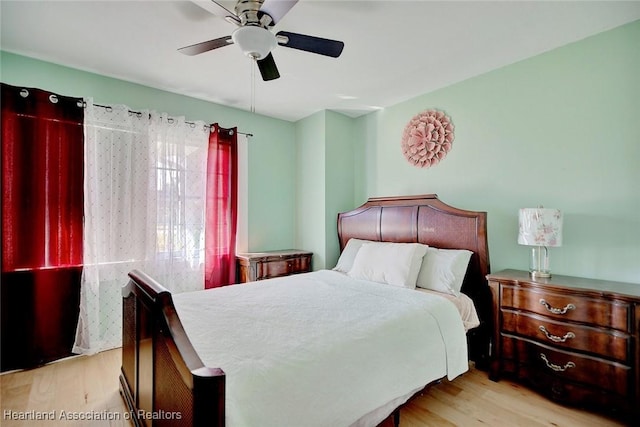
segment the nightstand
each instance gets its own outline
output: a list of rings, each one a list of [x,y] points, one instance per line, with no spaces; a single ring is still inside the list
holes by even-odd
[[[239,283],[254,281],[283,276],[311,271],[311,264],[312,252],[297,250],[282,250],[280,251],[270,251],[257,253],[244,253],[236,255],[238,278]]]
[[[634,284],[556,275],[548,279],[532,279],[527,271],[507,270],[487,276],[493,299],[494,330],[491,359],[490,378],[496,381],[503,375],[523,381],[553,400],[579,406],[617,411],[618,415],[640,417],[640,285]]]

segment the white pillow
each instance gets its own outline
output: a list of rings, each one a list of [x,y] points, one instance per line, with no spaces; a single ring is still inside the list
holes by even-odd
[[[349,239],[338,260],[336,265],[332,270],[337,271],[344,273],[348,273],[351,269],[353,265],[354,260],[358,251],[363,244],[371,241],[353,238]]]
[[[366,280],[414,289],[421,264],[427,249],[426,245],[415,243],[365,242],[361,246],[356,255],[351,269],[347,274],[353,278]]]
[[[423,259],[416,283],[417,287],[428,289],[459,296],[463,280],[465,276],[466,272],[472,252],[467,250],[440,249],[429,247]]]

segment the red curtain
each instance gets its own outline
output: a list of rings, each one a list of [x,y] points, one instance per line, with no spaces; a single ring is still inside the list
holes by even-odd
[[[236,277],[235,251],[237,224],[237,128],[226,129],[213,124],[210,132],[207,165],[206,201],[205,216],[205,288],[217,287],[235,283]]]
[[[83,125],[84,111],[82,99],[62,96],[31,88],[21,88],[1,84],[2,158],[2,370],[42,363],[71,353],[78,309],[83,242]],[[14,361],[19,366],[10,366]]]
[[[37,89],[25,89],[2,84],[2,271],[78,265],[82,264],[83,197],[83,116],[82,99],[59,96]]]

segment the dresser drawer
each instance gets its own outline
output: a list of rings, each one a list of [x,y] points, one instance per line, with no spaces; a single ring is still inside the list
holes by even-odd
[[[502,314],[503,320],[503,331],[534,339],[541,342],[571,350],[578,350],[595,354],[608,359],[614,359],[623,363],[628,363],[632,354],[632,341],[630,335],[610,329],[604,329],[551,320],[547,317],[508,310],[503,310]]]
[[[628,415],[633,408],[633,404],[629,398],[622,397],[615,393],[604,391],[598,388],[582,384],[570,382],[560,379],[555,375],[526,368],[519,372],[518,377],[531,385],[537,390],[551,399],[560,403],[576,405],[590,410],[595,407],[600,407],[611,416],[614,418],[627,419],[630,421],[627,425],[636,425],[634,421],[635,417]]]
[[[509,335],[503,335],[503,357],[508,360],[505,366],[505,370],[517,370],[526,369],[534,378],[538,373],[552,376],[560,381],[569,381],[589,386],[622,396],[628,396],[632,388],[632,371],[629,366],[595,357],[561,350]]]
[[[285,250],[256,253],[237,254],[237,266],[239,282],[242,283],[250,281],[255,281],[284,276],[292,274],[308,272],[311,271],[312,253],[298,250]]]
[[[257,277],[264,279],[283,276],[298,273],[310,271],[310,259],[306,257],[302,258],[288,259],[264,262],[256,264],[256,271]]]
[[[557,293],[535,289],[526,289],[516,286],[502,285],[501,306],[511,308],[525,310],[533,313],[537,313],[558,320],[569,320],[604,327],[608,327],[624,331],[629,331],[630,306],[626,303],[609,301],[602,299],[596,299],[569,293]]]

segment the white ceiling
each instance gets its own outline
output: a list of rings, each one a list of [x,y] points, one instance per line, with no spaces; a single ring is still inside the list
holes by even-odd
[[[336,59],[278,46],[273,53],[281,75],[279,80],[263,82],[255,71],[255,112],[265,115],[295,121],[323,109],[338,111],[353,117],[388,106],[621,25],[640,19],[640,1],[464,1],[350,1],[300,0],[278,24],[274,30],[283,30],[345,41],[343,55]],[[178,53],[177,48],[231,34],[236,27],[190,1],[13,1],[1,0],[1,49],[36,58],[246,110],[251,108],[252,62],[234,45],[192,57]],[[221,1],[231,11],[235,2]]]

